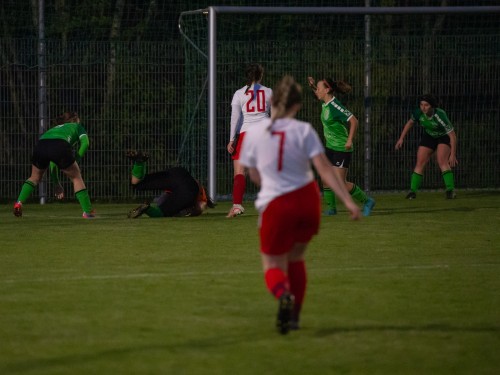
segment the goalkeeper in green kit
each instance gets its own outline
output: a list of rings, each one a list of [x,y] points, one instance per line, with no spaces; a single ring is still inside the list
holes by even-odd
[[[55,188],[55,195],[57,199],[63,199],[64,195],[64,191],[58,180],[58,174],[59,168],[72,181],[76,197],[81,205],[83,212],[82,216],[87,219],[95,217],[91,202],[77,162],[85,153],[89,145],[89,140],[85,129],[80,123],[80,118],[76,112],[65,112],[56,119],[56,126],[50,129],[41,136],[33,152],[32,159],[32,170],[31,175],[24,183],[18,198],[14,205],[13,212],[15,216],[21,217],[23,213],[23,204],[31,195],[37,185],[50,165],[51,180],[54,184]],[[77,154],[73,155],[72,146],[79,143],[79,148]]]
[[[395,146],[396,150],[401,149],[405,137],[415,123],[420,124],[424,130],[417,153],[417,159],[415,167],[411,177],[410,191],[405,198],[410,199],[416,199],[416,194],[421,186],[422,182],[424,169],[433,154],[436,153],[437,163],[441,171],[445,186],[447,199],[452,199],[456,198],[454,180],[454,175],[451,168],[456,166],[458,162],[456,157],[457,139],[454,129],[444,110],[438,107],[439,102],[437,98],[429,93],[419,98],[419,107],[414,111],[402,130],[400,137]]]

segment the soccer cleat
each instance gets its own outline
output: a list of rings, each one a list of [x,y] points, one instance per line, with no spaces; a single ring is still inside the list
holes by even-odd
[[[150,206],[150,204],[149,203],[145,203],[140,205],[134,209],[130,211],[129,212],[127,216],[129,218],[135,219],[143,215],[147,210]]]
[[[334,208],[330,208],[326,210],[322,213],[326,216],[333,216],[337,214],[337,210]]]
[[[295,319],[292,318],[289,323],[289,329],[292,330],[299,330],[300,328],[299,320]]]
[[[456,197],[456,192],[455,194],[454,190],[450,190],[446,191],[446,199],[455,199]]]
[[[372,210],[375,205],[375,201],[374,199],[369,197],[365,204],[364,204],[362,213],[365,217],[370,215]]]
[[[134,162],[146,162],[149,158],[149,154],[141,151],[133,150],[128,150],[126,153],[127,158]]]
[[[300,313],[297,309],[297,305],[294,305],[294,309],[293,309],[291,314],[289,326],[290,326],[290,330],[299,330],[300,328]]]
[[[277,317],[277,321],[276,325],[278,330],[281,334],[287,334],[291,328],[290,323],[293,308],[295,299],[293,295],[288,292],[284,292],[279,299],[279,307]]]
[[[18,201],[18,202],[15,203],[13,209],[13,214],[17,217],[22,217],[22,203]]]
[[[96,217],[95,212],[95,210],[91,210],[93,211],[86,213],[88,212],[83,212],[82,217],[85,219],[94,219]]]
[[[228,214],[226,217],[229,218],[231,218],[242,215],[244,212],[245,211],[243,206],[240,204],[233,204],[233,205]]]
[[[406,197],[406,199],[411,200],[416,199],[416,193],[412,191],[408,193]]]

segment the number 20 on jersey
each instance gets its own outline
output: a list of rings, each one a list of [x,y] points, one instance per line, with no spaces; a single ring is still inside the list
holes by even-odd
[[[248,113],[257,112],[265,112],[265,94],[264,90],[257,90],[257,92],[255,96],[254,90],[248,90],[245,94],[250,96],[250,97],[246,105],[246,110]]]

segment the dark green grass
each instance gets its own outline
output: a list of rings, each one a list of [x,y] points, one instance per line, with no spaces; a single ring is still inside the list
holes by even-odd
[[[402,194],[378,195],[374,215],[359,222],[350,222],[345,212],[323,219],[320,233],[312,242],[307,254],[309,281],[301,330],[282,337],[273,329],[277,304],[265,289],[258,250],[257,215],[250,202],[245,215],[232,220],[224,218],[230,204],[222,203],[201,218],[127,220],[126,213],[133,205],[95,205],[100,218],[91,221],[81,219],[77,204],[26,205],[23,219],[12,217],[10,205],[0,205],[0,374],[402,374],[500,374],[500,194],[493,192],[461,192],[455,201],[444,200],[442,193],[421,193],[416,201],[407,201]]]

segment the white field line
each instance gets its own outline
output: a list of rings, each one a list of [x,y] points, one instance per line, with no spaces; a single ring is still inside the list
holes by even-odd
[[[228,270],[222,271],[199,272],[195,271],[182,272],[160,273],[113,274],[105,275],[89,275],[53,277],[45,277],[28,279],[24,278],[16,279],[6,279],[0,280],[0,284],[29,283],[60,282],[71,281],[101,280],[132,279],[143,279],[183,277],[219,275],[242,274],[257,274],[263,271],[233,271]],[[339,272],[362,271],[408,270],[422,270],[459,268],[484,267],[499,267],[500,264],[490,263],[484,263],[482,264],[463,264],[451,266],[447,264],[425,265],[393,265],[370,267],[344,267],[316,269],[311,267],[310,272],[322,274]]]

